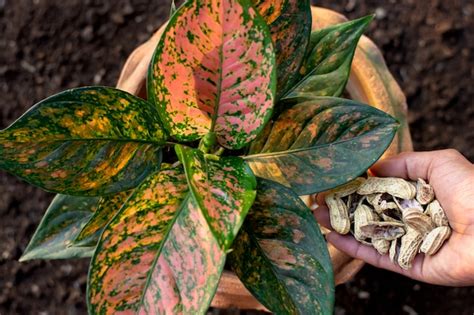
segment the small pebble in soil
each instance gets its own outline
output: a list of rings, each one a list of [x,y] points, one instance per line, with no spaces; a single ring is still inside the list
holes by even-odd
[[[380,7],[375,10],[376,18],[376,19],[380,20],[384,19],[387,15],[387,11],[384,8]]]
[[[412,307],[407,305],[403,305],[402,310],[406,313],[410,315],[418,315],[418,314]]]
[[[369,299],[370,297],[370,293],[366,291],[359,291],[358,294],[358,298],[361,299]]]

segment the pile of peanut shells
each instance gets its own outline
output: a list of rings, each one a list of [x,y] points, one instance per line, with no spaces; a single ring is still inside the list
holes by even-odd
[[[351,232],[358,241],[366,245],[372,246],[382,255],[389,255],[392,262],[397,263],[403,270],[411,268],[413,259],[420,252],[433,256],[452,233],[445,213],[435,196],[433,188],[420,178],[416,183],[399,178],[386,178],[370,177],[366,179],[361,177],[328,193],[325,199],[329,209],[331,227],[340,234],[347,234]]]

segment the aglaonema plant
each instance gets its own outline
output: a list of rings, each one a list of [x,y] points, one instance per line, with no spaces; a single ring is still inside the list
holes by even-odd
[[[116,89],[107,87],[87,87],[68,90],[41,101],[0,134],[0,167],[47,191],[57,193],[20,260],[91,257],[87,288],[88,311],[92,314],[138,313],[163,314],[202,314],[208,309],[226,262],[255,297],[271,311],[280,314],[331,314],[334,301],[334,284],[332,268],[325,241],[313,216],[299,196],[321,192],[345,183],[364,173],[383,153],[392,141],[398,126],[394,118],[370,106],[340,98],[346,84],[357,43],[372,17],[367,17],[311,33],[310,1],[298,0],[191,0],[173,11],[169,23],[150,64],[146,100]]]

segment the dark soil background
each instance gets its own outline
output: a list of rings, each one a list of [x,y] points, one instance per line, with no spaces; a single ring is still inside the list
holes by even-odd
[[[6,127],[37,101],[68,88],[89,85],[114,85],[124,62],[129,53],[163,23],[169,11],[169,0],[0,0],[0,128]],[[410,121],[416,151],[455,147],[474,162],[474,91],[472,87],[474,75],[474,2],[467,0],[405,0],[401,1],[389,0],[343,0],[339,1],[321,0],[319,5],[335,9],[353,18],[376,12],[377,16],[368,33],[382,49],[390,68],[407,95],[410,108]],[[19,264],[17,261],[40,220],[52,196],[22,182],[14,177],[2,172],[0,176],[0,314],[86,314],[85,297],[87,260],[63,261],[38,261]],[[446,288],[424,284],[366,266],[354,280],[337,288],[336,314],[474,314],[474,288]]]

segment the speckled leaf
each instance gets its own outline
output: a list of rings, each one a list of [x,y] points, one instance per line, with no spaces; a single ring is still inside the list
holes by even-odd
[[[153,57],[148,80],[148,98],[158,105],[163,122],[170,134],[180,141],[194,141],[215,130],[219,144],[232,149],[240,149],[254,139],[264,126],[272,111],[276,82],[275,59],[273,45],[267,25],[247,0],[197,0],[186,2],[171,19]]]
[[[165,166],[161,171],[149,177],[141,186],[137,188],[126,204],[105,228],[91,263],[88,284],[88,307],[91,314],[179,314],[203,314],[207,309],[216,289],[225,260],[225,253],[220,248],[188,188],[186,177],[182,169]]]
[[[252,0],[256,8],[262,16],[269,26],[275,48],[278,78],[277,87],[277,96],[283,96],[301,77],[298,71],[302,64],[310,38],[312,19],[310,4],[310,0]]]
[[[229,248],[238,232],[250,207],[255,199],[256,190],[256,180],[251,170],[242,158],[238,157],[221,157],[206,155],[198,150],[178,145],[176,149],[178,157],[184,166],[191,191],[206,220],[211,230],[221,247],[225,250]]]
[[[111,88],[99,87],[91,87],[68,90],[44,100],[32,108],[8,128],[0,132],[0,168],[8,171],[37,186],[49,191],[70,195],[93,196],[118,192],[135,187],[159,165],[161,157],[160,146],[165,142],[165,134],[162,129],[157,111],[153,106],[139,98],[125,92]]]
[[[358,42],[363,33],[373,18],[373,16],[368,16],[363,18],[316,31],[312,33],[307,55],[300,70],[300,74],[304,78],[294,86],[290,95],[297,93],[309,92],[314,95],[323,96],[341,96],[349,78],[352,62]]]
[[[59,259],[88,257],[92,256],[95,246],[83,247],[73,246],[73,242],[82,228],[96,211],[99,197],[77,197],[62,195],[57,195],[51,203],[25,251],[20,259],[22,261],[37,259]]]
[[[398,128],[398,123],[394,118],[370,106],[347,100],[337,98],[319,97],[311,98],[306,96],[287,99],[288,103],[298,103],[281,114],[273,125],[269,136],[260,154],[252,155],[245,157],[256,176],[273,180],[293,189],[298,195],[306,195],[327,190],[347,182],[362,174],[373,164],[377,161],[390,144]]]
[[[82,229],[74,242],[75,244],[83,246],[88,246],[92,244],[96,245],[98,241],[103,229],[107,224],[118,212],[131,194],[131,191],[119,192],[121,193],[101,197],[97,206],[97,210]]]
[[[258,184],[258,194],[254,205],[250,211],[244,225],[234,243],[233,250],[229,256],[230,265],[243,283],[262,304],[275,314],[332,314],[334,302],[334,283],[332,266],[325,240],[311,212],[294,192],[283,186],[267,180],[259,179]]]

